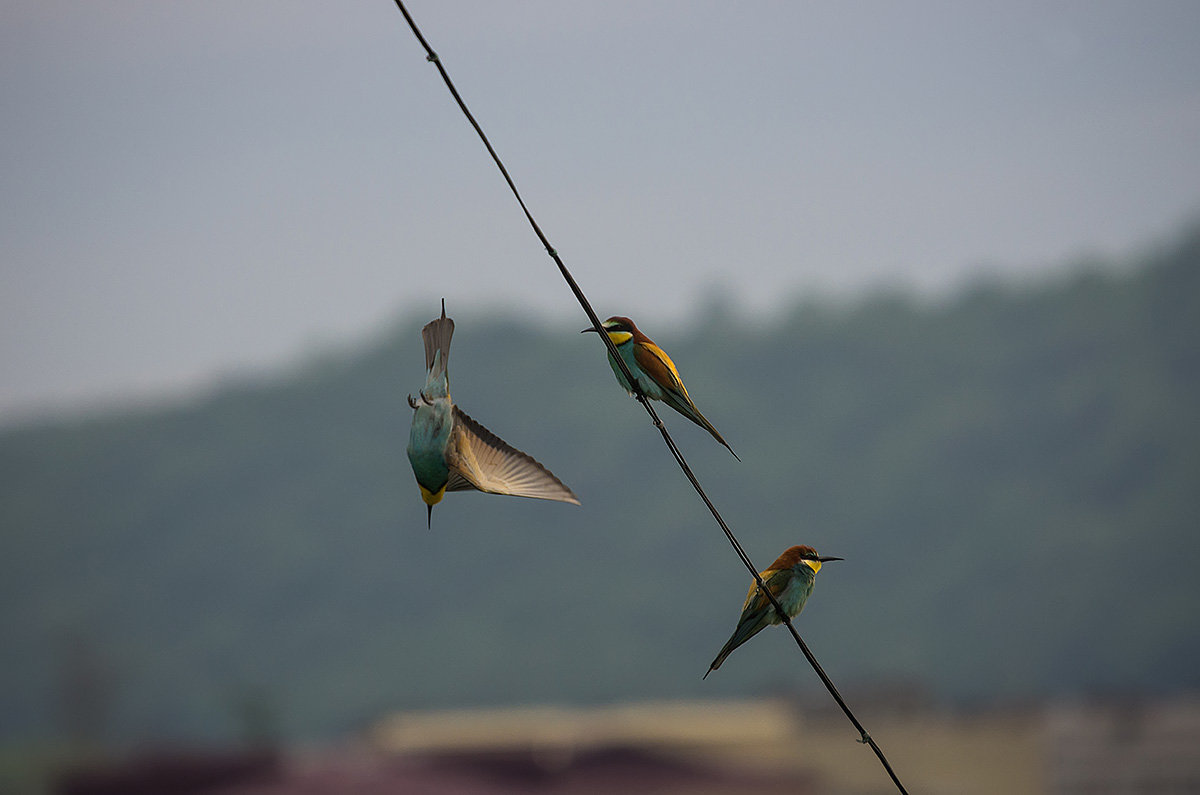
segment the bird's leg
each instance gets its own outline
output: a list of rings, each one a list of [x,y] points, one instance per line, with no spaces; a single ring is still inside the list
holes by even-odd
[[[411,394],[407,395],[407,402],[410,407],[415,410],[417,408],[417,404],[415,400]]]
[[[424,393],[422,389],[419,393],[421,400],[427,405],[432,407],[433,403]]]

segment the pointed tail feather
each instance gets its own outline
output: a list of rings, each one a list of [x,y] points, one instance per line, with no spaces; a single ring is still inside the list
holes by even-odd
[[[728,449],[731,454],[740,462],[742,460],[733,449],[714,428],[710,427],[708,429],[715,439]]]
[[[756,586],[751,587],[736,629],[720,651],[710,667],[709,672],[717,669],[732,652],[748,641],[769,625],[779,622],[771,620],[775,617],[774,610],[766,599],[761,595]],[[770,587],[770,581],[767,577],[768,587]]]
[[[720,651],[702,678],[706,679],[711,672],[718,669],[733,650],[734,650],[748,639],[748,637],[739,639],[735,633]]]
[[[740,458],[717,430],[691,402],[684,401],[681,397],[669,391],[664,390],[663,402],[707,431],[720,443],[728,449],[740,463]]]
[[[439,378],[446,372],[452,335],[454,330],[454,323],[452,319],[446,317],[443,298],[441,317],[434,320],[424,326],[421,332],[424,344],[426,366],[430,379]],[[438,368],[436,372],[433,371],[436,362]],[[441,353],[440,358],[435,355]]]

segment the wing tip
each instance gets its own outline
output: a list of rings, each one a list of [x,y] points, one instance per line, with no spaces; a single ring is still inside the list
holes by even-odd
[[[452,408],[456,418],[463,429],[476,438],[484,445],[527,468],[526,474],[531,475],[538,481],[521,487],[519,491],[488,488],[478,482],[474,484],[480,491],[581,505],[578,496],[552,472],[532,456],[510,445],[494,433],[472,418],[456,405]]]

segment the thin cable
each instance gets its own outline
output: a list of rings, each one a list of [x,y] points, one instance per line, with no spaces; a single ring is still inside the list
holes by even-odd
[[[394,1],[427,54],[426,59],[434,64],[459,107],[477,133],[501,173],[535,233],[556,265],[607,348],[610,358],[617,363],[627,382],[632,386],[635,396],[647,411],[676,461],[723,531],[737,554],[754,579],[759,589],[767,598],[828,690],[860,735],[860,742],[870,746],[901,793],[908,794],[880,748],[851,711],[835,686],[801,637],[777,599],[765,585],[758,571],[740,543],[704,490],[648,399],[637,386],[637,382],[609,336],[604,332],[600,321],[590,303],[537,223],[521,196],[513,180],[481,127],[458,92],[437,54],[428,43],[401,0]]]

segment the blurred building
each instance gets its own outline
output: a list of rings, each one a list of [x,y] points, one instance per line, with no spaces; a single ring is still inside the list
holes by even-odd
[[[614,793],[721,795],[759,791],[796,795],[885,795],[896,790],[869,748],[861,744],[844,715],[815,701],[780,698],[743,701],[668,702],[592,707],[530,707],[399,712],[381,718],[344,745],[311,749],[151,753],[70,773],[58,782],[60,795],[137,795],[163,792],[229,795],[381,795],[385,793],[595,795]],[[911,792],[929,795],[1187,795],[1200,792],[1200,695],[1154,701],[1113,700],[961,711],[938,708],[916,690],[898,685],[856,690],[854,708]]]
[[[1046,718],[1046,749],[1049,787],[1052,795],[1192,795],[1200,792],[1200,694],[1188,697],[1150,702],[1138,699],[1103,700],[1056,706],[1048,710]]]
[[[778,702],[653,704],[585,709],[541,707],[403,713],[381,720],[353,745],[283,754],[178,752],[147,754],[124,762],[77,771],[62,778],[56,791],[62,795],[149,795],[156,793],[227,795],[391,795],[395,793],[437,793],[441,795],[504,795],[534,792],[543,795],[600,795],[607,793],[726,795],[764,790],[795,795],[816,795],[823,792],[815,773],[752,759],[740,764],[714,752],[729,745],[730,740],[773,743],[790,733],[792,718],[788,706]]]

